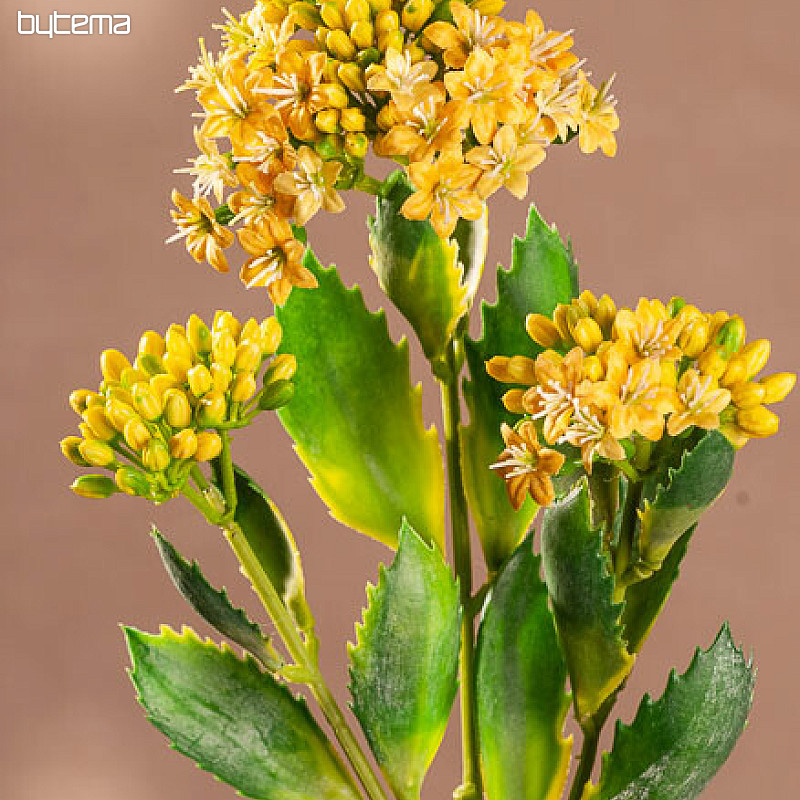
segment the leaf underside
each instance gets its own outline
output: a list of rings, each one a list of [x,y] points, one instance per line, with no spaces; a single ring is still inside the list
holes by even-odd
[[[542,521],[541,544],[545,580],[551,599],[560,639],[565,653],[578,716],[582,720],[594,714],[600,706],[619,686],[632,669],[634,658],[628,651],[622,638],[621,605],[612,603],[614,584],[603,549],[601,528],[592,528],[588,484],[583,478],[568,495],[546,510]]]
[[[305,702],[260,669],[252,658],[240,660],[224,645],[220,648],[185,628],[180,635],[165,626],[157,636],[124,627],[132,664],[131,677],[150,722],[168,737],[173,747],[247,797],[263,800],[357,800],[358,794],[336,754],[307,709]]]
[[[507,563],[494,587],[480,627],[476,658],[476,700],[483,781],[488,800],[557,800],[563,789],[569,765],[571,739],[565,739],[562,733],[570,698],[565,692],[567,669],[559,647],[553,617],[548,607],[547,590],[540,577],[541,558],[532,553],[532,537],[527,537]]]
[[[356,626],[356,644],[349,647],[352,708],[362,727],[378,763],[399,800],[418,800],[422,781],[441,742],[456,693],[460,619],[458,587],[438,550],[425,543],[405,522],[399,535],[399,547],[392,566],[381,570],[377,586],[367,586],[368,604],[361,624]]]
[[[577,293],[577,268],[569,248],[565,247],[555,228],[547,225],[532,205],[524,239],[514,238],[511,269],[497,269],[497,304],[482,303],[482,337],[478,340],[465,339],[465,354],[470,378],[464,382],[464,394],[470,418],[462,433],[462,454],[466,492],[489,568],[495,571],[510,556],[528,530],[537,510],[536,504],[528,497],[518,513],[513,510],[507,497],[503,480],[489,469],[505,446],[499,431],[503,422],[512,424],[516,419],[503,408],[501,397],[509,387],[493,379],[486,373],[485,362],[495,355],[524,355],[535,357],[541,350],[525,332],[525,318],[530,313],[552,314],[557,304],[569,302]]]
[[[698,650],[686,672],[679,676],[672,672],[662,697],[655,701],[645,696],[632,723],[628,726],[618,722],[611,752],[604,755],[599,783],[584,793],[584,800],[694,800],[728,757],[745,726],[752,701],[754,678],[753,666],[733,643],[727,623],[707,651]]]
[[[275,312],[285,331],[280,351],[297,356],[296,391],[292,401],[279,411],[280,420],[295,442],[295,449],[312,476],[312,484],[337,520],[394,548],[397,544],[397,532],[405,516],[423,538],[443,548],[444,530],[443,469],[436,430],[423,428],[420,386],[412,387],[409,377],[408,342],[394,343],[389,336],[384,313],[369,313],[358,288],[345,289],[334,267],[324,269],[309,250],[304,261],[319,281],[319,290],[293,292],[285,306]]]

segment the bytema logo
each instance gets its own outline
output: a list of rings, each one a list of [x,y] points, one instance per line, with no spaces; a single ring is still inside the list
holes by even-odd
[[[88,35],[97,34],[128,35],[131,31],[131,19],[129,15],[91,14],[67,14],[54,11],[48,16],[37,14],[28,14],[18,11],[18,35],[43,35],[52,38],[56,35]]]

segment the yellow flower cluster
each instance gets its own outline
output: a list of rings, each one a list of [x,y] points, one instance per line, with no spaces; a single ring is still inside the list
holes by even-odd
[[[368,150],[405,165],[416,190],[402,209],[407,219],[429,219],[440,236],[450,237],[459,218],[478,219],[486,199],[503,186],[519,198],[528,192],[528,173],[544,160],[546,146],[578,136],[581,151],[615,154],[615,131],[619,125],[609,81],[596,88],[572,51],[572,35],[548,29],[533,10],[520,22],[500,18],[504,0],[475,0],[469,4],[455,0],[258,0],[252,9],[221,24],[224,48],[217,56],[207,51],[201,39],[201,58],[179,90],[193,90],[202,109],[202,123],[195,133],[199,154],[184,171],[194,177],[192,199],[173,193],[177,233],[171,239],[185,238],[189,254],[223,272],[229,268],[223,251],[235,241],[229,225],[240,224],[239,241],[251,257],[240,272],[247,287],[265,286],[274,302],[282,304],[293,286],[315,286],[314,278],[300,263],[304,247],[293,236],[290,221],[302,226],[320,209],[336,213],[345,207],[337,189],[379,190],[380,183],[363,171]],[[219,206],[211,208],[210,194]]]
[[[640,299],[636,309],[618,309],[607,294],[598,299],[587,289],[573,303],[559,305],[551,318],[533,313],[526,318],[527,335],[544,350],[534,359],[524,356],[496,356],[487,362],[487,371],[497,380],[526,387],[510,389],[503,397],[503,403],[510,412],[526,416],[516,432],[507,426],[502,429],[506,447],[494,467],[506,479],[509,497],[517,508],[528,491],[543,506],[553,501],[551,476],[564,464],[541,448],[538,438],[566,453],[579,450],[584,469],[590,473],[595,458],[622,463],[634,461],[662,438],[684,436],[694,428],[718,429],[738,448],[750,438],[770,436],[778,431],[779,418],[765,406],[782,401],[795,385],[796,375],[785,372],[758,378],[770,355],[770,342],[762,338],[746,344],[743,319],[723,312],[705,313],[675,297],[667,306],[659,300]]]
[[[246,426],[260,410],[277,408],[290,400],[294,388],[290,381],[296,367],[294,356],[284,355],[273,358],[263,377],[263,388],[259,390],[256,382],[267,360],[275,354],[283,334],[276,318],[240,324],[230,312],[216,312],[211,329],[196,315],[192,315],[185,326],[172,324],[163,336],[152,330],[143,333],[133,365],[119,350],[105,349],[100,358],[102,381],[97,391],[78,389],[70,395],[70,404],[83,421],[79,424],[80,436],[70,436],[61,441],[62,453],[78,466],[104,468],[114,473],[114,479],[104,475],[88,475],[77,478],[72,487],[77,494],[89,497],[107,497],[117,492],[143,496],[158,504],[177,495],[199,463],[218,457],[223,447],[221,431]]]

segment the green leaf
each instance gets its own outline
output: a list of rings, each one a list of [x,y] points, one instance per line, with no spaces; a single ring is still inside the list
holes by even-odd
[[[208,640],[202,642],[194,632],[185,628],[180,635],[163,626],[160,635],[152,635],[129,628],[124,629],[133,666],[130,675],[151,723],[169,738],[174,748],[246,796],[263,800],[355,800],[360,797],[327,739],[310,714],[305,703],[267,673],[262,673],[253,659],[240,660],[224,645],[220,648]]]
[[[363,617],[363,624],[356,626],[356,644],[349,647],[352,706],[376,758],[398,800],[418,800],[423,778],[441,742],[456,692],[459,644],[460,610],[457,584],[438,550],[426,544],[405,521],[400,531],[398,552],[390,569],[381,568],[378,585],[367,587],[369,603]]]
[[[705,652],[698,650],[688,670],[679,677],[672,671],[663,696],[655,702],[645,696],[631,725],[617,724],[612,750],[604,756],[599,784],[583,793],[586,800],[694,800],[728,757],[745,726],[752,701],[755,671],[732,641],[729,629],[725,624],[712,646]]]
[[[234,518],[262,567],[287,608],[304,631],[313,628],[313,619],[305,598],[303,573],[299,551],[289,528],[277,507],[252,478],[241,468],[234,464],[234,478],[237,500]],[[214,461],[214,482],[221,487],[221,477],[219,473],[219,463]]]
[[[425,539],[444,547],[444,476],[436,430],[423,428],[420,387],[410,385],[408,344],[405,340],[396,346],[389,336],[384,313],[368,313],[359,289],[345,289],[334,268],[323,269],[308,250],[304,262],[319,280],[319,290],[293,292],[284,307],[276,312],[284,330],[281,351],[297,356],[296,392],[291,402],[277,413],[295,443],[296,451],[312,475],[313,486],[337,520],[392,547],[397,545],[397,532],[405,515]]]
[[[732,473],[735,451],[724,435],[715,430],[702,436],[696,445],[685,452],[677,469],[670,468],[647,479],[644,486],[645,501],[640,516],[638,536],[639,559],[650,569],[657,570],[673,545],[685,532],[697,522],[704,511],[720,496]]]
[[[529,528],[538,508],[529,497],[519,512],[515,512],[508,501],[503,480],[489,469],[505,446],[499,431],[502,423],[514,424],[515,419],[503,407],[501,399],[508,386],[492,379],[485,371],[485,361],[496,355],[524,355],[535,357],[541,350],[525,332],[525,318],[530,313],[552,314],[557,304],[569,302],[577,293],[577,268],[569,248],[565,247],[557,231],[542,220],[535,207],[531,207],[525,239],[514,239],[511,270],[497,269],[497,304],[482,304],[482,338],[477,341],[465,339],[465,353],[470,377],[463,386],[471,423],[462,429],[462,454],[466,492],[490,571],[497,570],[515,549]]]
[[[622,605],[612,603],[614,580],[610,572],[607,558],[602,551],[602,530],[592,527],[587,480],[582,479],[572,492],[547,510],[543,517],[541,546],[545,580],[551,598],[559,635],[566,657],[579,720],[584,720],[595,713],[601,705],[619,686],[632,669],[634,657],[629,654],[622,639],[620,619]]]
[[[489,800],[559,800],[569,765],[571,739],[564,739],[562,733],[570,698],[565,692],[567,670],[559,647],[553,618],[548,606],[547,589],[540,577],[541,559],[532,553],[532,537],[527,537],[505,566],[493,590],[480,627],[477,650],[476,679],[478,729],[485,791]]]
[[[211,586],[204,577],[197,562],[188,563],[176,549],[154,526],[151,532],[165,567],[177,589],[201,617],[219,632],[252,654],[268,669],[275,670],[280,666],[275,653],[258,625],[250,621],[243,610],[232,606],[224,588],[220,591]]]
[[[415,190],[401,169],[387,178],[376,201],[376,217],[369,220],[371,255],[370,263],[384,292],[410,323],[417,335],[427,358],[433,359],[440,355],[451,338],[460,319],[468,310],[483,268],[487,242],[485,217],[477,222],[460,221],[453,239],[441,240],[429,222],[407,220],[400,212],[403,203]],[[466,262],[467,276],[461,262]]]
[[[627,586],[625,594],[625,604],[622,617],[624,636],[630,653],[639,653],[657,617],[664,605],[679,574],[679,567],[685,555],[690,540],[696,526],[693,526],[675,543],[659,569],[650,578]]]

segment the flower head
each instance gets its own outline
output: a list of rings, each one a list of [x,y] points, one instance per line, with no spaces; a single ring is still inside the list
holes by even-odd
[[[170,213],[177,227],[177,232],[166,240],[169,243],[185,237],[187,251],[198,263],[205,260],[219,272],[228,272],[228,265],[223,250],[233,244],[233,233],[220,225],[216,220],[215,215],[207,199],[203,197],[196,197],[191,201],[174,189],[172,196],[176,209]]]
[[[133,363],[120,350],[108,349],[100,357],[102,380],[97,390],[78,389],[70,395],[70,404],[80,417],[79,436],[69,436],[60,443],[63,454],[78,466],[103,469],[112,475],[88,475],[77,478],[72,489],[83,497],[107,497],[117,492],[145,497],[158,504],[178,495],[190,479],[198,480],[197,466],[221,454],[223,430],[248,425],[259,411],[261,397],[267,392],[274,397],[274,376],[267,377],[264,389],[258,390],[257,379],[280,343],[282,329],[274,318],[240,324],[230,312],[217,312],[210,328],[195,314],[184,325],[172,324],[163,336],[151,330],[143,334]],[[293,373],[293,361],[280,369],[280,380],[287,381]]]

